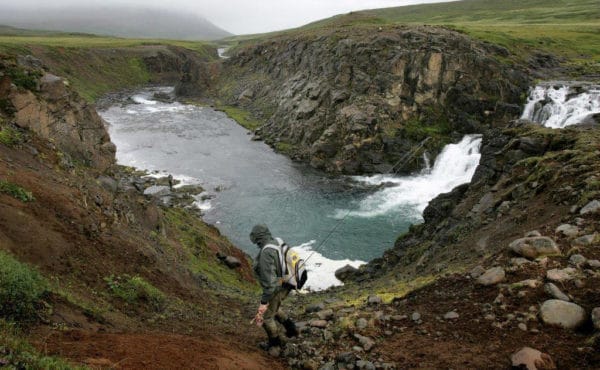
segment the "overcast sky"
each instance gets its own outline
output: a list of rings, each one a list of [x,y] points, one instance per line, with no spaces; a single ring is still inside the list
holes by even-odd
[[[35,8],[41,7],[46,8],[74,5],[78,6],[89,5],[103,6],[111,4],[128,5],[141,5],[164,8],[169,7],[194,13],[203,16],[216,25],[235,34],[259,33],[284,29],[300,26],[313,21],[335,15],[357,10],[407,5],[413,4],[441,2],[449,0],[86,0],[20,0],[11,2],[12,6]],[[9,0],[0,0],[1,3]]]

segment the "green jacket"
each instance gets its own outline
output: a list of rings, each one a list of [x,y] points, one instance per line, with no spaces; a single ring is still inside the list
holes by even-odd
[[[265,245],[270,244],[278,245],[278,242],[272,237],[270,232],[266,226],[257,224],[254,228],[250,236],[251,240],[261,248],[259,253],[254,262],[254,272],[262,288],[263,292],[261,296],[261,303],[264,304],[268,303],[277,290],[282,287],[280,278],[282,275],[278,252],[271,248],[264,248]]]

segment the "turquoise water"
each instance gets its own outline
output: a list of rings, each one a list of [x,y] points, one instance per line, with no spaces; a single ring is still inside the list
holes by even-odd
[[[279,236],[291,245],[303,245],[304,251],[318,250],[316,254],[311,256],[312,267],[318,279],[312,285],[322,287],[336,282],[332,275],[334,270],[351,261],[366,261],[382,255],[383,251],[392,247],[397,236],[406,231],[411,223],[421,222],[421,213],[429,200],[441,192],[451,190],[454,186],[469,180],[479,159],[478,150],[480,139],[470,138],[470,150],[457,146],[448,165],[443,166],[444,173],[435,175],[436,165],[430,172],[410,177],[376,176],[368,178],[332,177],[290,160],[274,152],[264,143],[251,141],[248,132],[224,114],[212,109],[174,103],[170,104],[152,101],[152,93],[157,90],[170,91],[164,88],[143,90],[132,97],[136,104],[117,104],[100,113],[108,123],[112,140],[117,146],[117,158],[119,163],[149,170],[169,173],[187,183],[200,183],[206,190],[204,195],[212,199],[197,202],[204,211],[204,220],[215,225],[236,245],[254,257],[257,251],[248,238],[252,226],[258,223],[267,223],[275,236]],[[464,151],[471,161],[463,166],[455,158]],[[451,173],[457,165],[461,176]]]

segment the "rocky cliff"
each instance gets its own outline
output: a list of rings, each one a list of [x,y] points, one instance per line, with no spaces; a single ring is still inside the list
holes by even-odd
[[[424,150],[435,156],[445,144],[466,133],[482,132],[484,128],[502,124],[508,118],[516,118],[520,111],[521,97],[528,87],[528,77],[506,62],[510,55],[506,49],[474,40],[464,35],[444,28],[395,26],[382,28],[366,27],[327,29],[271,38],[265,41],[237,47],[224,63],[216,88],[225,104],[239,106],[251,111],[265,124],[256,131],[266,142],[317,168],[351,174],[389,171],[400,158],[404,160],[396,170],[409,171],[421,167],[417,159]],[[417,155],[405,156],[413,150]],[[419,146],[428,137],[428,141]]]

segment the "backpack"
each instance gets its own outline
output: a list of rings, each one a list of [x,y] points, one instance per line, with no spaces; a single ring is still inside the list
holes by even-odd
[[[294,248],[290,247],[279,238],[275,238],[279,245],[269,244],[265,245],[264,248],[268,248],[276,250],[279,256],[280,270],[282,274],[281,278],[282,284],[290,286],[294,289],[301,289],[307,281],[307,272],[305,264],[305,260],[301,259],[299,254]]]

